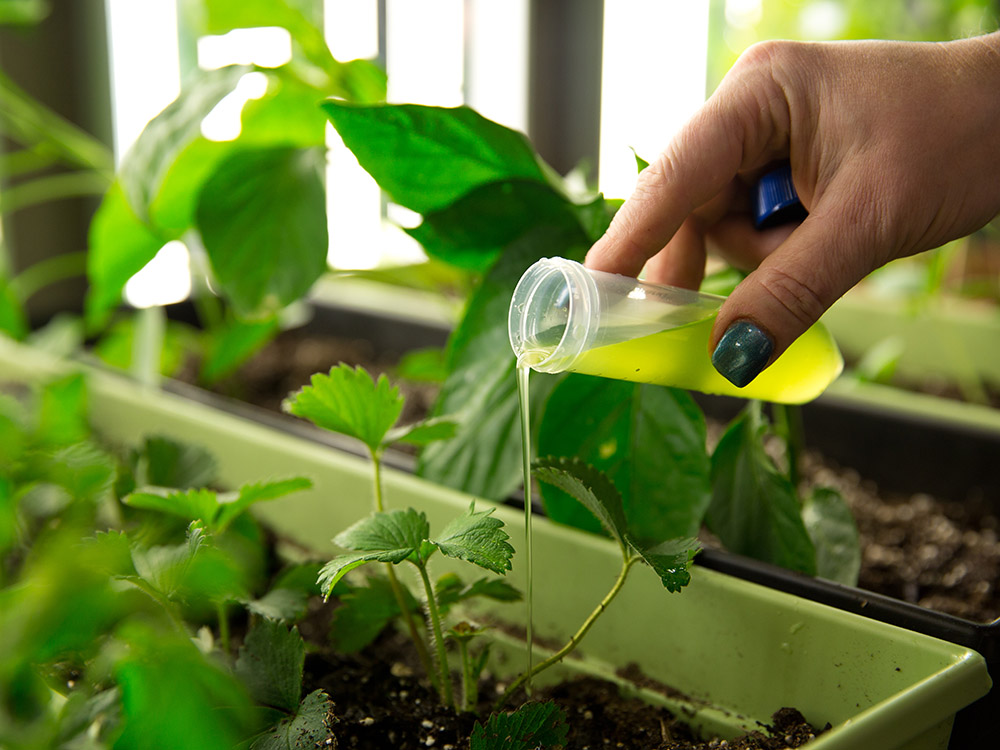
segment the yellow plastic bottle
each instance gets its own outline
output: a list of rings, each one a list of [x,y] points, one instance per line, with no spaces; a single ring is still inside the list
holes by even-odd
[[[843,367],[843,359],[828,331],[817,323],[793,343],[774,363],[743,388],[736,387],[713,368],[707,342],[715,318],[724,298],[688,290],[640,282],[632,278],[588,270],[578,263],[560,258],[538,260],[522,277],[512,297],[508,325],[511,344],[519,360],[542,372],[570,371],[637,382],[662,384],[709,393],[794,404],[813,400],[838,376]]]

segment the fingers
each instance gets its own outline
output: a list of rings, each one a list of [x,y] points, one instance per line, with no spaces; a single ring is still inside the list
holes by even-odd
[[[664,153],[640,174],[635,192],[620,208],[606,233],[589,251],[584,264],[593,269],[637,276],[648,260],[664,249],[692,211],[707,202],[727,186],[739,170],[742,157],[742,140],[743,126],[732,107],[720,106],[715,98],[704,106],[681,130]],[[689,273],[682,269],[677,274],[683,277]],[[660,263],[660,272],[667,267]]]
[[[695,217],[689,217],[676,232],[665,247],[645,264],[645,279],[651,282],[693,289],[697,289],[700,285],[705,273],[706,251],[705,238]]]
[[[722,307],[714,327],[710,347],[713,351],[713,362],[720,373],[739,386],[746,385],[785,350],[793,341],[815,323],[831,304],[870,272],[871,249],[865,247],[863,235],[837,215],[826,216],[813,214],[794,230],[783,243],[737,286]]]

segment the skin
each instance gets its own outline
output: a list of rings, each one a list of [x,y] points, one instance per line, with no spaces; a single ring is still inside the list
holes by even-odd
[[[635,276],[645,267],[647,280],[696,289],[703,278],[707,251],[717,252],[736,267],[751,272],[722,307],[709,345],[712,350],[731,323],[744,320],[754,323],[773,340],[772,362],[835,301],[871,271],[896,258],[919,253],[975,231],[1000,213],[1000,37],[999,33],[947,43],[851,42],[817,43],[767,42],[753,46],[740,58],[712,96],[674,138],[665,151],[640,174],[634,194],[622,206],[604,237],[591,248],[584,263],[590,268]],[[757,231],[752,226],[748,188],[770,164],[790,159],[794,185],[810,216],[797,225]]]

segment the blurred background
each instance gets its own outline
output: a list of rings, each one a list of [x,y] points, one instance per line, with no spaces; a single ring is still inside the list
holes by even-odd
[[[288,0],[272,4],[276,14],[292,6],[316,21],[336,61],[371,59],[387,73],[387,101],[449,106],[468,104],[489,118],[526,133],[541,155],[561,174],[573,172],[609,197],[627,197],[636,181],[635,154],[650,160],[719,81],[741,52],[756,41],[777,38],[820,40],[868,38],[946,40],[996,30],[1000,8],[997,0],[481,0]],[[0,186],[4,278],[12,278],[40,261],[77,253],[61,263],[63,280],[32,296],[32,317],[44,319],[60,308],[77,304],[83,293],[79,252],[86,249],[88,224],[108,183],[106,174],[119,163],[148,122],[178,96],[183,81],[196,73],[238,63],[271,68],[287,64],[297,43],[284,24],[237,29],[221,35],[205,34],[199,20],[211,0],[0,0],[0,74],[3,84],[0,118],[6,140]],[[328,257],[331,267],[356,269],[411,263],[423,257],[418,244],[400,229],[416,219],[388,202],[329,126],[326,182],[330,238]],[[996,253],[978,252],[963,243],[888,274],[882,285],[907,292],[941,286],[958,273],[968,294],[996,297]],[[32,113],[24,108],[33,99],[107,146],[107,155],[91,152],[87,168],[70,174],[44,171],[52,144],[31,143]],[[190,291],[189,254],[182,241],[171,241],[126,287],[127,300],[139,306],[182,300]],[[222,141],[239,136],[241,108],[264,93],[266,78],[251,71],[201,122],[202,136]],[[259,18],[266,17],[269,2],[248,2]],[[29,166],[42,167],[42,180],[28,183]]]

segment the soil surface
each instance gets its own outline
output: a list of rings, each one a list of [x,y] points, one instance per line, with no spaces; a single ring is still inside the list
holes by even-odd
[[[1000,617],[1000,519],[994,509],[974,502],[956,502],[921,494],[905,495],[880,492],[876,484],[849,468],[836,466],[818,454],[808,453],[803,457],[802,471],[804,488],[822,484],[839,490],[853,510],[861,538],[863,559],[859,587],[977,622],[990,622]],[[365,367],[374,374],[387,371],[391,378],[394,362],[377,356],[369,341],[310,336],[298,331],[284,334],[233,377],[218,386],[219,392],[277,411],[284,396],[308,383],[312,373],[325,372],[340,361]],[[407,399],[402,420],[413,420],[425,415],[435,397],[435,386],[396,380]],[[710,425],[710,434],[719,432],[721,425]]]
[[[372,647],[353,655],[336,654],[321,645],[307,655],[304,693],[323,688],[333,701],[335,747],[341,750],[428,750],[466,750],[476,722],[490,715],[493,702],[505,686],[487,675],[477,712],[457,713],[443,706],[419,674],[419,667],[413,662],[411,645],[398,633],[386,631]],[[735,739],[704,738],[666,709],[649,705],[640,699],[623,697],[612,683],[593,678],[580,678],[535,692],[531,700],[553,700],[565,714],[568,732],[565,748],[575,750],[600,750],[623,748],[650,750],[704,750],[720,748],[743,750],[775,750],[800,747],[819,734],[795,709],[783,708],[774,713],[771,724]],[[326,644],[324,624],[328,615],[318,611],[299,627],[310,643]]]

